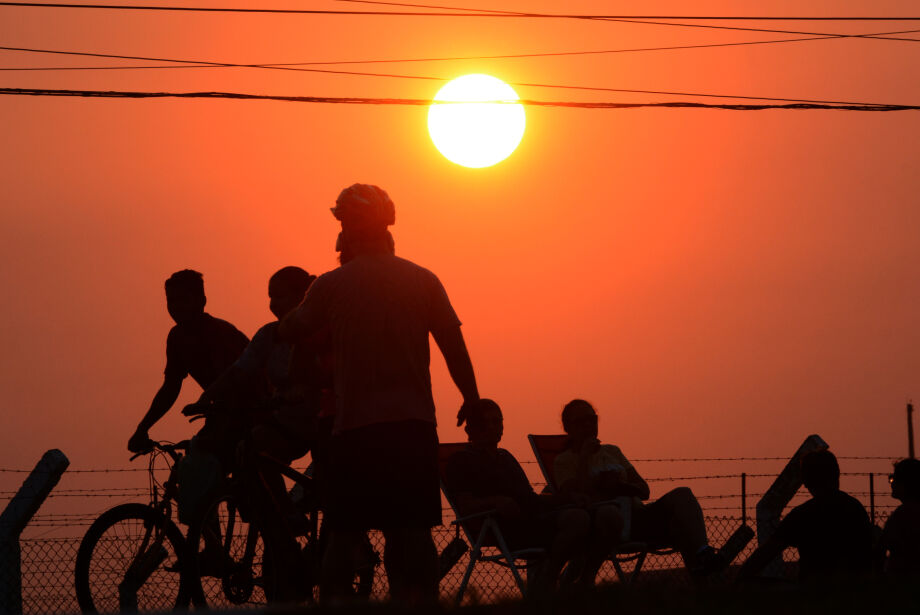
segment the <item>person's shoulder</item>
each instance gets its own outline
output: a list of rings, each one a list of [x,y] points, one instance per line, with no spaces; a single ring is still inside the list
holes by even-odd
[[[391,258],[393,266],[423,278],[440,283],[436,274],[427,268],[412,261],[405,258],[393,255]]]
[[[268,323],[259,328],[252,338],[252,341],[267,339],[272,341],[274,338],[280,323],[277,319]]]
[[[617,446],[613,444],[601,444],[599,449],[606,453],[621,457],[623,456],[621,449]]]
[[[236,326],[226,320],[215,317],[208,313],[203,314],[205,318],[204,322],[206,326],[216,329],[226,331],[233,331],[240,332]]]
[[[497,451],[499,457],[504,461],[513,463],[517,465],[520,465],[518,461],[511,452],[506,449],[499,447]]]

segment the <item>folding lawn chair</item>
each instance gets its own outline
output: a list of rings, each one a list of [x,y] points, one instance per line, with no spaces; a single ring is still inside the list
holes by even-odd
[[[520,569],[527,569],[532,562],[546,556],[546,550],[542,548],[532,548],[512,550],[508,546],[498,524],[495,510],[485,511],[461,517],[456,506],[455,497],[446,484],[445,475],[448,459],[454,454],[466,448],[467,443],[440,443],[439,448],[439,468],[442,491],[457,518],[451,523],[455,526],[458,539],[462,530],[471,547],[469,561],[459,588],[456,604],[460,605],[474,568],[478,562],[494,563],[509,569],[522,595],[526,594],[526,586],[520,574]],[[490,551],[484,554],[483,549]]]
[[[619,506],[624,523],[621,542],[609,556],[620,582],[632,584],[638,576],[649,553],[656,555],[668,555],[675,552],[673,548],[654,547],[645,542],[630,540],[631,532],[632,498],[623,496],[613,499]],[[567,435],[539,435],[529,434],[528,439],[550,492],[559,493],[559,488],[555,481],[553,470],[556,457],[566,449]],[[632,570],[628,575],[621,565],[631,561],[635,562]]]

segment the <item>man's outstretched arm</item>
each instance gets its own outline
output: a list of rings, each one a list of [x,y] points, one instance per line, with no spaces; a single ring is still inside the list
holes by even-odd
[[[479,397],[474,371],[462,333],[459,325],[431,332],[444,357],[451,377],[463,397],[464,405],[477,401]],[[458,425],[463,424],[462,409],[458,416]]]
[[[148,432],[151,427],[164,416],[178,398],[181,389],[182,378],[166,377],[162,385],[154,397],[149,409],[141,420],[135,432],[128,441],[128,449],[133,452],[138,452],[146,448],[149,439]]]

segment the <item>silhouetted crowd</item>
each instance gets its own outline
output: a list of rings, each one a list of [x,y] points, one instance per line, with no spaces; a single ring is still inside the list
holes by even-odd
[[[198,401],[182,410],[187,416],[205,418],[184,460],[182,476],[198,487],[181,492],[179,518],[187,524],[208,492],[230,473],[249,477],[266,540],[273,542],[282,562],[297,558],[298,543],[271,519],[285,513],[286,488],[280,473],[258,463],[266,457],[286,465],[310,452],[328,539],[323,556],[320,599],[332,604],[350,595],[355,560],[369,529],[382,530],[385,540],[384,564],[392,599],[409,605],[438,601],[438,556],[430,529],[441,524],[441,487],[461,517],[469,517],[474,534],[487,516],[494,518],[509,549],[541,547],[547,556],[528,582],[540,592],[552,592],[559,582],[592,587],[602,565],[618,549],[638,541],[652,549],[670,548],[679,552],[692,578],[700,583],[726,569],[736,554],[710,546],[702,510],[691,489],[681,486],[650,502],[650,487],[618,446],[598,441],[598,413],[590,403],[576,398],[565,405],[560,418],[566,435],[545,466],[548,489],[536,494],[517,460],[501,446],[504,419],[498,403],[481,398],[458,318],[439,279],[429,270],[397,256],[389,226],[395,223],[395,208],[387,193],[375,185],[355,184],[342,191],[331,211],[342,226],[336,244],[341,266],[317,277],[292,265],[275,272],[268,281],[269,308],[276,319],[260,328],[251,340],[234,326],[207,313],[202,274],[191,270],[176,271],[165,283],[167,309],[175,323],[166,340],[164,381],[127,445],[135,453],[152,447],[149,431],[175,404],[187,375],[204,389]],[[801,478],[813,498],[791,510],[740,568],[739,579],[754,580],[790,546],[798,550],[801,581],[884,573],[920,579],[920,460],[898,461],[890,478],[893,496],[902,502],[880,532],[875,532],[863,505],[840,489],[838,461],[829,450],[820,449],[801,457]],[[464,424],[469,443],[441,464],[429,369],[429,336],[433,337],[463,398],[457,425]],[[281,599],[295,599],[296,588],[278,593]]]

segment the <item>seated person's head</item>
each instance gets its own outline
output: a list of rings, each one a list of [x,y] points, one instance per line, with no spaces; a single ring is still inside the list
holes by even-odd
[[[825,448],[805,454],[801,461],[801,471],[803,483],[810,493],[815,497],[830,494],[839,490],[839,482],[840,472],[838,463],[834,454]]]
[[[170,315],[177,324],[187,323],[193,321],[203,313],[206,302],[202,274],[193,270],[186,269],[174,273],[165,281],[165,289],[167,301],[167,309]]]
[[[270,277],[268,288],[268,292],[270,299],[270,311],[280,320],[301,303],[307,290],[315,277],[299,267],[293,266],[288,266],[279,270]]]
[[[465,430],[471,443],[476,445],[489,446],[496,446],[501,440],[503,433],[503,417],[501,409],[497,403],[490,399],[481,399],[467,407]]]
[[[920,501],[920,460],[916,459],[904,459],[895,464],[893,473],[889,478],[891,483],[892,497],[904,501]]]
[[[573,444],[579,444],[587,440],[596,439],[598,434],[598,417],[596,411],[590,403],[581,399],[574,399],[564,406],[562,414],[562,421],[564,430]]]

